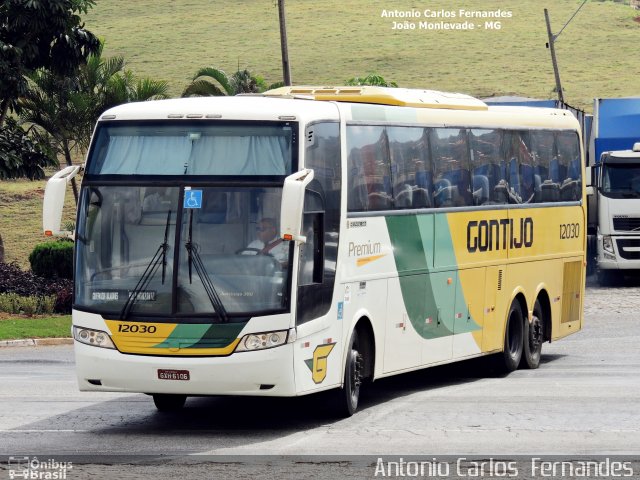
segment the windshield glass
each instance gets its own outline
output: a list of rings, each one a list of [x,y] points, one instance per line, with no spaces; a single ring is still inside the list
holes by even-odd
[[[284,176],[292,173],[292,152],[293,130],[292,125],[285,122],[259,123],[249,122],[221,123],[180,121],[176,122],[105,122],[99,125],[92,148],[87,174],[130,175],[221,175]]]
[[[83,190],[78,220],[75,305],[88,310],[117,316],[142,315],[207,316],[221,318],[252,315],[285,310],[288,306],[290,243],[277,241],[281,187],[222,187],[126,186],[86,186]],[[127,300],[136,288],[139,292],[135,300],[127,306]],[[176,233],[176,222],[181,226]]]
[[[640,198],[640,165],[634,164],[620,164],[612,163],[603,165],[602,176],[602,192],[612,198]]]

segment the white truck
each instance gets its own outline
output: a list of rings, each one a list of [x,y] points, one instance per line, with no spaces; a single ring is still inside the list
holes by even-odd
[[[588,190],[589,196],[589,222],[590,244],[600,285],[607,285],[621,281],[627,273],[640,272],[640,98],[621,98],[617,99],[596,99],[594,107],[594,119],[590,145],[591,186]]]

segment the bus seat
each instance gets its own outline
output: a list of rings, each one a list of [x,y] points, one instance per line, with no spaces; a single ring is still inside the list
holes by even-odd
[[[509,184],[511,188],[517,195],[521,195],[521,190],[520,177],[518,167],[518,163],[516,159],[512,158],[509,163]]]
[[[489,181],[487,176],[483,175],[473,175],[473,201],[474,205],[481,205],[485,203],[489,200]]]
[[[380,191],[376,192],[369,193],[368,198],[368,210],[374,211],[377,210],[388,210],[392,208],[392,200],[390,196],[385,192]]]
[[[581,195],[579,182],[570,178],[566,178],[560,187],[560,191],[559,195],[561,201],[575,201],[580,200]]]
[[[541,186],[542,182],[541,177],[539,174],[534,174],[534,202],[541,202]]]
[[[430,193],[426,188],[416,187],[413,189],[412,202],[412,208],[429,208],[432,206]]]
[[[570,163],[567,172],[567,177],[576,180],[580,178],[580,160],[578,157],[577,159],[573,159]]]
[[[395,197],[395,208],[411,208],[413,205],[413,189],[408,185],[406,184],[402,187],[398,189],[400,189],[399,193]]]
[[[437,207],[447,207],[454,206],[456,197],[458,197],[457,186],[453,186],[449,185],[438,189],[434,194],[434,205]]]
[[[558,183],[554,182],[550,179],[546,179],[541,185],[541,202],[550,202],[559,201],[560,197],[560,189]]]

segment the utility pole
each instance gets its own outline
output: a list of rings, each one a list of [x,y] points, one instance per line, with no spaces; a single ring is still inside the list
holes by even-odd
[[[547,46],[550,50],[551,56],[554,72],[557,92],[559,101],[564,105],[564,98],[563,93],[557,61],[555,51],[554,44],[557,37],[552,34],[548,11],[545,7],[544,11],[549,41],[548,40]]]
[[[285,9],[284,0],[278,0],[279,21],[280,25],[281,48],[282,56],[283,78],[285,86],[290,86],[292,85],[289,61],[288,52],[287,35],[286,30]]]

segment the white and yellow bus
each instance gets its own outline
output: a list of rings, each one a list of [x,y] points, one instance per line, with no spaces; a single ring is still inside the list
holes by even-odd
[[[256,96],[190,98],[122,105],[105,112],[98,122],[84,171],[77,218],[73,326],[78,381],[81,390],[151,393],[159,410],[181,409],[187,396],[216,395],[297,396],[334,388],[339,410],[349,416],[357,407],[361,383],[404,372],[493,353],[506,371],[539,366],[542,345],[581,329],[585,270],[585,208],[581,142],[578,122],[564,110],[488,106],[470,96],[429,91],[370,87],[287,87]],[[79,169],[70,166],[49,181],[45,201],[44,229],[59,234],[63,187]]]

